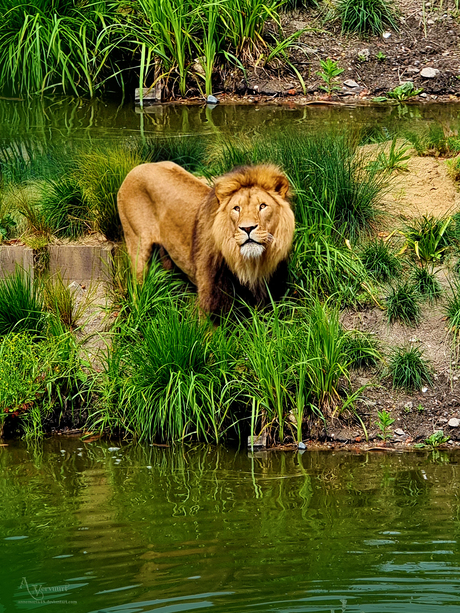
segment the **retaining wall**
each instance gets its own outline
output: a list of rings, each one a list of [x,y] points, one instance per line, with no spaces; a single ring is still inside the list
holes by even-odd
[[[12,273],[18,268],[33,276],[47,268],[51,275],[60,272],[64,280],[68,282],[88,283],[92,281],[105,282],[110,281],[112,269],[112,256],[115,248],[113,244],[103,245],[83,245],[75,244],[57,245],[53,244],[37,251],[23,245],[0,245],[0,279]]]

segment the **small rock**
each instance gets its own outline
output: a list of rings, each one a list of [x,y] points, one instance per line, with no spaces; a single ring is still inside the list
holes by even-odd
[[[359,60],[364,61],[368,61],[370,58],[370,50],[367,48],[360,50],[357,55]]]
[[[306,445],[302,442],[299,442],[298,444],[298,448],[302,450],[305,450],[306,449]]]
[[[434,25],[434,23],[435,23],[433,19],[429,19],[426,21],[427,25]]]
[[[408,67],[406,70],[407,73],[416,74],[417,74],[421,71],[418,68],[414,67]]]
[[[400,428],[398,428],[394,430],[395,435],[400,436],[405,436],[405,432]]]
[[[439,70],[431,67],[426,67],[421,70],[420,75],[424,78],[436,78],[440,72]]]
[[[412,409],[413,407],[413,402],[411,401],[409,401],[405,403],[404,406],[405,409]]]
[[[215,96],[211,95],[210,94],[207,98],[207,104],[218,104],[219,101],[218,100]]]
[[[460,419],[456,418],[451,418],[448,422],[448,426],[452,428],[456,428],[460,426]]]
[[[429,96],[424,92],[420,94],[420,97],[425,98],[426,98]]]
[[[392,33],[387,31],[383,33],[382,36],[385,39],[389,39],[391,37]]]
[[[427,387],[423,387],[421,391],[423,392],[421,393],[425,393],[429,390],[428,389]]]
[[[348,79],[343,82],[343,83],[346,87],[353,88],[358,88],[360,87],[358,83],[355,81],[351,79]]]
[[[442,424],[442,423],[446,423],[449,421],[446,418],[442,417],[438,419],[438,422]]]
[[[205,76],[205,69],[204,67],[206,63],[206,59],[203,55],[203,57],[196,58],[193,63],[193,68],[196,73]]]

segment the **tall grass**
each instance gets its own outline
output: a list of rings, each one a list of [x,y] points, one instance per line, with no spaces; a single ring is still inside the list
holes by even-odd
[[[121,28],[119,23],[118,2],[95,2],[81,9],[69,2],[55,2],[44,0],[34,0],[30,2],[11,0],[0,0],[0,12],[2,19],[0,26],[0,82],[3,90],[15,94],[53,93],[57,91],[69,94],[85,93],[92,96],[111,79],[121,79],[121,61],[124,48],[128,48],[126,31],[128,27]]]
[[[93,427],[103,428],[109,426],[131,434],[140,440],[180,441],[190,439],[218,442],[234,421],[230,409],[238,394],[234,384],[234,362],[232,340],[221,330],[212,332],[207,323],[199,320],[187,310],[178,310],[172,302],[160,306],[129,345],[114,354],[109,353],[105,371],[106,385],[111,386],[113,406],[109,412],[104,407],[92,417]],[[114,360],[125,376],[121,381],[114,368]],[[119,382],[114,384],[113,377]]]
[[[117,147],[110,148],[94,148],[91,152],[83,153],[77,157],[74,175],[87,203],[90,215],[95,220],[96,228],[101,233],[109,240],[120,240],[122,236],[122,229],[117,207],[117,193],[128,172],[142,162],[142,158],[135,152],[125,148]]]
[[[377,35],[382,33],[385,28],[390,28],[394,30],[398,30],[399,26],[397,18],[397,11],[395,6],[391,0],[339,0],[336,8],[342,23],[342,32]]]
[[[30,277],[18,269],[15,273],[0,280],[0,336],[13,332],[25,332],[34,334],[41,333],[44,329],[46,320],[42,297],[37,282],[33,281]]]

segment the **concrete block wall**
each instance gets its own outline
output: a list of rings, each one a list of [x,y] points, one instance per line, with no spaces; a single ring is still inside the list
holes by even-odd
[[[51,275],[60,272],[66,282],[88,283],[92,281],[107,282],[111,279],[113,245],[89,245],[67,244],[65,245],[48,245],[48,268]],[[38,272],[38,260],[43,263],[43,253],[39,259],[35,257],[33,249],[20,245],[0,245],[0,279],[14,272],[16,267],[33,276]]]

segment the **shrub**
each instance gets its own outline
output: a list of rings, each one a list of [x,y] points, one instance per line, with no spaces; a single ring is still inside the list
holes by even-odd
[[[67,333],[49,339],[32,337],[25,332],[8,334],[0,340],[0,424],[8,420],[12,429],[22,431],[26,437],[42,436],[46,428],[57,425],[60,420],[67,425],[82,425],[82,419],[78,410],[88,391],[88,376],[82,369],[82,364],[78,355],[78,347],[73,337]]]
[[[455,336],[458,336],[460,329],[460,283],[458,280],[451,285],[450,291],[447,296],[447,303],[445,307],[445,313],[450,325],[450,329],[454,332]]]
[[[382,33],[385,28],[390,28],[398,31],[397,13],[393,3],[389,0],[339,0],[337,6],[337,11],[342,23],[342,32],[378,35]]]
[[[406,389],[406,391],[419,390],[423,384],[432,385],[432,371],[429,362],[424,358],[423,353],[418,347],[399,347],[394,349],[389,358],[389,374],[392,379],[393,387]]]
[[[388,295],[386,299],[387,311],[387,318],[390,323],[398,321],[406,325],[415,325],[419,322],[421,313],[420,302],[420,296],[414,287],[407,281],[406,281],[391,287]]]
[[[401,273],[402,268],[400,260],[394,255],[388,243],[382,240],[375,240],[366,245],[360,253],[360,257],[367,272],[379,282],[386,282],[399,276]]]
[[[18,270],[14,274],[6,277],[0,281],[0,336],[13,332],[22,332],[39,333],[43,331],[45,324],[45,313],[43,307],[43,303],[37,283],[31,280],[30,276]]]

